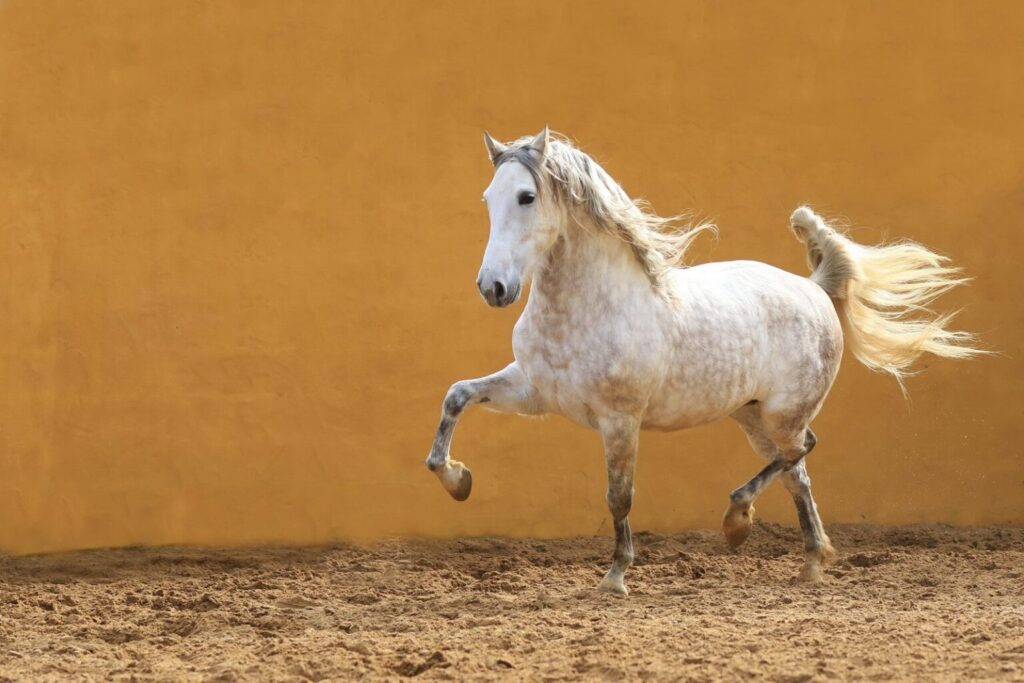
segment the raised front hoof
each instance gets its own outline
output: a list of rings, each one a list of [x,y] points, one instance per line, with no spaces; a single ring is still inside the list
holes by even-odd
[[[597,590],[601,592],[617,595],[626,596],[629,592],[624,582],[623,576],[614,574],[609,572],[597,586]]]
[[[737,548],[745,542],[751,533],[753,520],[754,510],[753,506],[743,507],[731,506],[723,518],[723,530],[727,544],[733,548]]]
[[[440,480],[446,491],[457,501],[465,501],[470,495],[472,488],[472,476],[471,471],[460,462],[456,461],[450,461],[446,466],[437,473]]]
[[[460,478],[455,488],[449,490],[450,495],[457,501],[461,502],[466,500],[470,495],[472,488],[472,476],[471,472],[468,468],[464,468]]]

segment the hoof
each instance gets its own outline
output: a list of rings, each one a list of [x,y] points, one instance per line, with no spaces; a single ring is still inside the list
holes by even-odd
[[[610,571],[602,580],[597,587],[597,591],[624,596],[629,592],[624,582],[624,578],[620,575],[613,575]]]
[[[806,562],[797,577],[797,582],[808,584],[817,584],[823,582],[823,577],[820,563],[816,562]]]
[[[826,536],[823,544],[819,549],[808,552],[805,559],[805,563],[797,577],[797,581],[802,583],[813,584],[821,583],[824,579],[822,571],[822,567],[832,562],[836,556],[836,552],[829,541]]]
[[[732,506],[726,513],[723,519],[723,531],[727,542],[729,546],[734,548],[738,547],[747,540],[751,532],[754,512],[753,505],[746,508]]]
[[[465,501],[470,495],[472,488],[472,476],[471,471],[467,468],[463,468],[460,479],[455,489],[449,491],[450,495],[457,501]]]
[[[465,501],[470,495],[472,488],[472,478],[471,471],[460,462],[456,461],[449,461],[443,469],[438,472],[438,476],[443,486],[456,501]]]

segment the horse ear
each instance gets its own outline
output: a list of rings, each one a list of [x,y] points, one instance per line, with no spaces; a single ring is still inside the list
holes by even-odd
[[[546,124],[543,130],[530,142],[529,147],[537,152],[541,156],[543,157],[548,143],[549,135],[549,126]]]
[[[508,149],[508,147],[502,143],[496,140],[485,130],[484,133],[484,138],[485,144],[489,157],[494,164],[500,155]]]

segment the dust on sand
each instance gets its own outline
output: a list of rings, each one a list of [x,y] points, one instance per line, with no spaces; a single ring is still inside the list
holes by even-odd
[[[890,528],[851,526],[830,529],[840,557],[820,586],[796,585],[801,543],[797,530],[761,523],[740,552],[727,550],[717,531],[668,535],[636,534],[637,562],[627,577],[633,593],[624,599],[594,592],[612,550],[610,538],[534,539],[389,540],[369,547],[345,546],[292,549],[131,549],[0,559],[0,680],[46,679],[303,680],[378,678],[573,680],[577,679],[728,680],[747,678],[790,682],[835,679],[1024,680],[1024,527],[961,529],[938,526]]]

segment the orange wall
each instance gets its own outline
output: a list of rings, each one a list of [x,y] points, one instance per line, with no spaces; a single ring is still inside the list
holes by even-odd
[[[13,0],[0,5],[0,548],[16,552],[134,543],[308,541],[387,534],[607,534],[599,439],[559,418],[532,420],[474,411],[457,432],[453,453],[473,468],[476,486],[469,502],[456,505],[422,466],[448,384],[499,368],[510,360],[510,332],[519,310],[488,310],[473,287],[488,228],[480,195],[492,173],[480,142],[483,127],[505,138],[537,131],[545,121],[578,139],[625,187],[667,213],[696,208],[722,225],[722,239],[695,249],[696,259],[756,258],[804,273],[802,250],[785,228],[787,215],[802,200],[866,227],[856,237],[908,236],[953,256],[976,280],[944,303],[965,309],[959,321],[1004,355],[967,363],[931,362],[904,404],[894,383],[848,360],[816,428],[821,443],[809,463],[825,521],[1024,523],[1021,264],[1024,205],[1024,6],[1017,2],[779,3],[459,2],[57,2]],[[691,432],[643,436],[633,528],[660,530],[717,525],[729,491],[761,467],[735,426],[725,423]],[[771,490],[760,509],[765,518],[796,524],[785,493]]]

